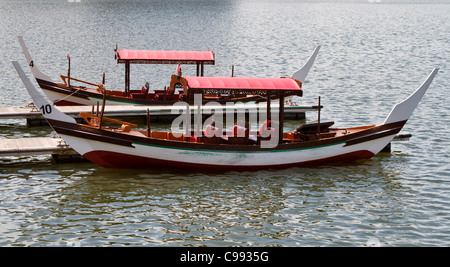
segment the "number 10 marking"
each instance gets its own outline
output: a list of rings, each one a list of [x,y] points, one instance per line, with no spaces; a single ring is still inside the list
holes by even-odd
[[[45,107],[43,104],[40,108],[40,109],[44,115],[46,114],[50,114],[52,112],[52,108],[50,104],[46,104]]]

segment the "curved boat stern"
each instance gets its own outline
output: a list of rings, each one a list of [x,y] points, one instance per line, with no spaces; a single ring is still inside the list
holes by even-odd
[[[302,67],[301,69],[292,74],[291,78],[297,79],[303,83],[304,83],[305,80],[314,62],[319,51],[321,46],[319,45],[318,45],[308,60]]]
[[[386,146],[391,142],[397,133],[401,131],[403,127],[409,119],[412,114],[425,94],[434,78],[439,70],[439,68],[435,68],[428,76],[418,89],[407,98],[394,106],[389,114],[386,118],[384,122],[379,126],[389,129],[377,133],[380,137],[379,142],[371,146],[371,151],[377,154]]]
[[[394,106],[387,118],[385,120],[383,124],[387,124],[396,122],[400,121],[404,121],[408,120],[417,106],[428,89],[435,76],[439,70],[439,68],[432,69],[433,70],[422,84],[416,91],[403,101]]]

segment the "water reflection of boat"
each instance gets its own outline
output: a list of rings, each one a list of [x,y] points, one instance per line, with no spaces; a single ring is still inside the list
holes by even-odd
[[[347,128],[332,128],[333,122],[321,122],[303,125],[291,132],[283,132],[283,116],[279,116],[279,121],[275,123],[270,114],[270,101],[267,101],[267,120],[260,128],[258,132],[250,132],[246,125],[235,125],[231,132],[224,131],[219,125],[207,125],[205,129],[197,129],[192,132],[188,126],[184,133],[156,131],[135,129],[137,125],[109,119],[110,122],[119,123],[120,127],[103,126],[102,122],[107,119],[101,115],[84,114],[87,125],[76,123],[74,119],[60,112],[49,104],[31,83],[17,62],[12,62],[35,103],[54,130],[74,149],[84,157],[101,166],[115,168],[183,168],[225,170],[251,170],[323,164],[327,163],[352,161],[371,158],[383,149],[403,127],[429,87],[439,69],[434,69],[421,86],[409,97],[395,106],[382,124]],[[275,79],[253,78],[242,78],[196,77],[196,82],[187,87],[188,94],[196,94],[221,93],[233,91],[235,95],[257,94],[269,98],[275,94],[279,99],[279,114],[283,114],[284,106],[284,97],[302,94],[302,90],[294,79],[286,78]],[[247,84],[246,88],[236,87],[236,84]]]
[[[32,58],[28,50],[22,37],[19,36],[19,42],[25,55],[28,64],[38,84],[49,99],[56,105],[62,106],[73,105],[92,105],[102,101],[104,93],[107,105],[171,105],[177,101],[184,100],[187,94],[183,87],[183,82],[181,69],[181,65],[196,65],[196,76],[204,76],[204,65],[215,65],[215,54],[211,51],[173,51],[127,50],[115,50],[115,56],[117,63],[125,65],[125,87],[124,91],[112,90],[101,90],[98,84],[77,79],[70,76],[70,58],[68,55],[69,63],[68,75],[61,75],[62,83],[54,82],[51,77],[41,72]],[[177,65],[177,74],[172,75],[167,87],[157,90],[151,89],[148,82],[140,89],[130,89],[130,67],[134,64],[173,64]],[[220,103],[244,101],[263,101],[266,99],[258,95],[250,95],[210,94],[204,96],[204,102],[214,101]],[[318,46],[304,66],[292,75],[294,78],[303,82],[310,69],[313,64],[319,50],[320,46]],[[104,77],[102,84],[105,84]]]

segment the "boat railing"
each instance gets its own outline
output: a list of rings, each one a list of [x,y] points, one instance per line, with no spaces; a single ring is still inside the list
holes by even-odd
[[[80,116],[84,119],[87,124],[93,127],[98,127],[100,122],[101,124],[100,117],[96,114],[90,113],[80,112]],[[139,126],[138,125],[118,120],[106,117],[103,117],[102,120],[121,125],[121,129],[126,132],[129,132],[132,128],[136,128]]]
[[[69,80],[71,80],[86,84],[97,87],[99,85],[97,84],[91,83],[89,82],[74,78],[63,75],[60,75],[61,78],[66,86],[69,86],[68,81]]]

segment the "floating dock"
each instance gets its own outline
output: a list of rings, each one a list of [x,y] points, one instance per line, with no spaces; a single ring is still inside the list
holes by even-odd
[[[51,137],[39,137],[31,138],[9,139],[0,139],[0,157],[19,156],[52,155],[56,162],[60,163],[67,162],[72,162],[83,161],[80,155],[69,146],[64,140],[56,136]]]
[[[104,116],[109,117],[139,117],[146,116],[148,108],[151,120],[162,121],[170,121],[182,114],[183,108],[179,106],[178,107],[168,106],[116,105],[105,106]],[[21,107],[0,107],[0,119],[27,119],[27,126],[41,125],[46,124],[38,108],[33,105],[28,105]],[[246,114],[264,111],[265,113],[266,107],[265,103],[258,104],[252,103],[238,103],[231,105],[222,105],[214,106],[212,105],[202,106],[202,113],[206,116],[210,116],[212,110],[214,112],[221,109],[224,115],[229,110],[234,113],[237,111],[244,111]],[[306,119],[305,112],[316,111],[319,109],[318,105],[310,104],[302,104],[300,105],[289,105],[284,107],[284,119]],[[62,112],[75,118],[80,119],[79,112],[85,112],[89,113],[93,110],[92,106],[57,106],[56,108]],[[191,106],[191,114],[195,114],[197,107]],[[94,112],[97,112],[97,107],[94,107]],[[275,108],[276,104],[272,103]]]
[[[38,137],[30,138],[8,139],[0,139],[0,156],[31,156],[35,155],[56,154],[77,154],[70,146],[66,144],[64,140],[59,137],[54,136],[52,137]]]

